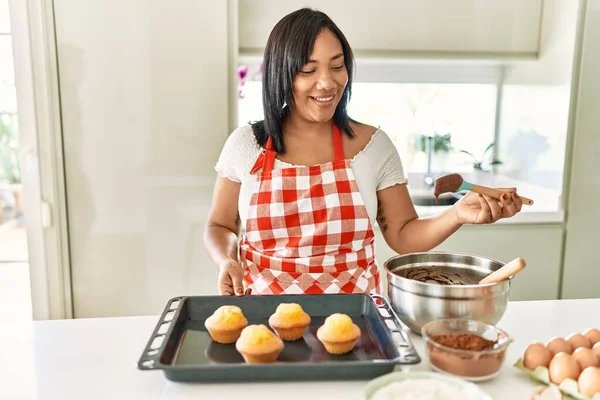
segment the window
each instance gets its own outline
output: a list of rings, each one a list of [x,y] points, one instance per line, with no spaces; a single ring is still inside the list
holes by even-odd
[[[349,110],[351,117],[357,120],[380,128],[385,131],[397,148],[407,172],[425,172],[428,166],[427,145],[429,136],[433,137],[433,150],[431,170],[438,173],[468,171],[473,170],[473,164],[480,161],[486,148],[495,141],[497,85],[500,74],[496,68],[482,67],[474,73],[475,68],[439,67],[426,67],[424,71],[421,65],[384,64],[379,66],[367,61],[358,63]],[[244,82],[238,105],[238,126],[251,121],[263,118],[261,83],[256,64],[249,67],[253,77]],[[489,151],[487,161],[491,161],[493,152]],[[489,165],[484,163],[482,167],[488,169]]]
[[[570,89],[569,85],[557,86],[515,85],[503,83],[504,66],[480,64],[475,62],[433,63],[419,63],[407,61],[378,61],[361,59],[357,61],[352,98],[348,108],[351,118],[383,129],[394,143],[401,157],[407,173],[422,173],[428,169],[427,138],[432,137],[434,150],[430,167],[434,175],[450,172],[469,172],[480,169],[494,172],[513,179],[516,186],[519,181],[552,190],[557,196],[561,194],[569,109]],[[259,71],[260,61],[244,59],[247,70],[238,102],[238,125],[263,118],[261,84]]]
[[[30,321],[32,316],[31,288],[28,260],[28,249],[27,236],[23,211],[23,201],[19,160],[19,136],[14,68],[12,38],[9,17],[9,0],[0,0],[0,319],[11,321]]]
[[[18,125],[12,43],[8,7],[8,0],[0,0],[0,154],[0,262],[17,262],[27,261],[27,243],[23,215],[23,204],[19,160]]]
[[[459,150],[464,150],[475,155],[482,153],[487,146],[494,141],[495,121],[496,85],[487,84],[385,83],[367,83],[357,82],[353,87],[353,94],[349,109],[350,115],[358,121],[381,127],[396,145],[406,170],[410,172],[425,172],[427,168],[426,137],[434,136],[434,152],[432,158],[432,171],[442,172],[473,169],[469,157]]]
[[[564,161],[565,163],[566,140],[570,103],[570,85],[507,85],[503,87],[502,117],[500,128],[500,156],[504,162],[499,172],[503,174],[522,181],[530,182],[558,193],[562,192]]]

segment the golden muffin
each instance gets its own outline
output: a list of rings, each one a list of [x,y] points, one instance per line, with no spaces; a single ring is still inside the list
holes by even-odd
[[[317,337],[324,346],[328,353],[333,354],[344,354],[352,351],[361,333],[360,328],[354,324],[352,320],[347,314],[335,313],[326,318],[324,324],[317,331]]]
[[[276,312],[269,317],[269,324],[276,332],[281,339],[287,341],[294,341],[300,339],[303,335],[311,320],[310,316],[305,312],[299,304],[293,303],[283,303],[278,305]]]
[[[226,344],[233,343],[240,337],[241,331],[249,324],[239,307],[230,305],[225,305],[220,307],[209,317],[205,320],[205,326],[212,339],[216,342]]]
[[[284,347],[283,341],[265,325],[262,324],[258,325],[250,325],[243,329],[239,338],[236,343],[236,348],[248,364],[267,363],[275,362]]]

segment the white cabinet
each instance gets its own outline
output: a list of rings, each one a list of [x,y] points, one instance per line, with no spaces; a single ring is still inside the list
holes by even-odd
[[[228,97],[228,2],[201,0],[183,0],[172,2],[157,0],[61,0],[54,3],[55,13],[67,193],[73,299],[76,318],[160,313],[167,299],[178,295],[216,292],[216,270],[202,247],[202,232],[210,204],[215,174],[213,168],[228,133]]]
[[[266,0],[239,0],[239,45],[241,53],[262,51],[273,27],[285,15],[297,9],[307,6],[318,9],[328,14],[344,33],[355,51],[368,54],[379,51],[397,53],[451,53],[456,56],[475,53],[490,55],[537,56],[542,12],[542,0],[506,0],[500,1],[478,0],[387,0],[375,1],[349,0],[342,2],[335,0],[290,0],[286,1]]]
[[[512,282],[510,292],[510,300],[536,300],[557,299],[560,279],[561,251],[563,233],[561,224],[512,224],[498,225],[465,226],[434,250],[474,254],[506,262],[518,257],[522,258],[528,263],[526,269],[516,276]],[[381,267],[388,258],[396,255],[385,243],[379,231],[377,231],[377,260]]]

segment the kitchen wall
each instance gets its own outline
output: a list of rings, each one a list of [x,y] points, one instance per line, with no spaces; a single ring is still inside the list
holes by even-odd
[[[216,293],[216,273],[202,247],[202,231],[210,203],[214,178],[213,167],[228,133],[228,46],[227,3],[204,0],[186,0],[175,2],[136,0],[96,0],[91,1],[65,0],[54,3],[60,77],[69,221],[72,282],[75,317],[82,317],[157,313],[168,298],[176,295],[198,293]]]
[[[576,96],[577,105],[573,114],[573,129],[572,146],[568,158],[568,182],[567,215],[562,294],[562,298],[600,298],[600,286],[598,282],[599,268],[597,248],[600,238],[600,208],[597,203],[600,196],[600,138],[598,130],[600,123],[599,105],[600,97],[600,0],[588,0],[584,22],[582,27],[581,50],[581,58],[578,70],[579,78]]]
[[[217,272],[202,246],[203,228],[210,203],[215,174],[213,168],[230,128],[229,69],[240,47],[231,52],[230,43],[237,43],[236,30],[228,26],[229,10],[253,12],[252,4],[265,6],[268,2],[231,1],[185,0],[169,4],[161,1],[123,0],[63,0],[54,4],[65,154],[74,313],[76,317],[151,314],[161,311],[168,298],[188,294],[216,294]],[[478,57],[524,57],[536,66],[537,41],[530,41],[533,30],[516,28],[512,41],[491,40],[486,47],[460,49],[462,41],[454,39],[450,48],[427,50],[440,55],[474,53]],[[470,248],[503,260],[527,249],[523,246],[507,251],[512,233],[502,233],[507,240],[494,251],[481,231],[468,230],[445,245],[451,249]],[[548,252],[535,256],[538,264],[550,263],[553,275],[548,287],[537,286],[528,292],[526,280],[517,288],[523,298],[555,298],[557,293],[560,254]],[[552,228],[530,231],[526,226],[519,237],[533,239],[532,247],[562,240],[561,224]],[[459,8],[473,13],[502,12],[503,7],[476,0],[461,0]],[[542,11],[541,2],[524,3],[513,0],[506,7],[522,7],[530,21]],[[406,56],[417,48],[418,36],[412,43],[398,42],[385,51]],[[378,233],[379,263],[392,255]],[[520,53],[514,46],[525,33],[528,38],[528,47]],[[542,41],[541,57],[551,53],[555,42]],[[548,16],[547,3],[566,5],[558,0],[546,0],[543,14]],[[510,76],[527,77],[525,70],[515,69]],[[485,227],[486,235],[493,235],[495,227]],[[250,39],[240,30],[240,42]],[[464,37],[465,31],[457,32],[455,37]],[[510,21],[510,14],[503,13],[505,21]],[[498,42],[508,47],[498,50]],[[431,7],[435,4],[431,0],[424,3]]]
[[[512,167],[502,168],[503,173],[519,178],[539,181],[554,180],[559,176],[559,190],[564,190],[562,202],[565,212],[565,221],[560,242],[549,240],[550,245],[543,247],[553,253],[560,246],[560,260],[558,298],[600,298],[600,288],[595,279],[589,279],[598,275],[596,245],[600,236],[600,211],[596,204],[600,194],[600,182],[598,175],[600,164],[597,157],[600,150],[598,103],[600,88],[600,0],[590,0],[580,3],[567,0],[545,1],[541,38],[540,62],[519,64],[506,69],[502,127],[501,131],[503,156],[515,162],[508,162]],[[545,161],[546,169],[534,171],[531,164],[517,162],[529,149],[525,147],[521,150],[509,147],[509,141],[514,137],[519,124],[533,131],[538,127],[552,133],[549,140],[562,143],[561,150]],[[527,92],[531,95],[529,99],[531,106],[526,109],[511,107],[511,101]],[[554,263],[549,263],[550,269],[543,270],[543,276],[553,279],[555,275]],[[580,24],[571,23],[581,17]],[[546,29],[550,25],[555,29]]]

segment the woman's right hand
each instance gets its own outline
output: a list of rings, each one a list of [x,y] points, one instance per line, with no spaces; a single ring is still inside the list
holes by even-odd
[[[219,266],[218,288],[220,295],[235,295],[240,296],[244,295],[243,282],[243,269],[240,263],[233,260],[230,260]]]

